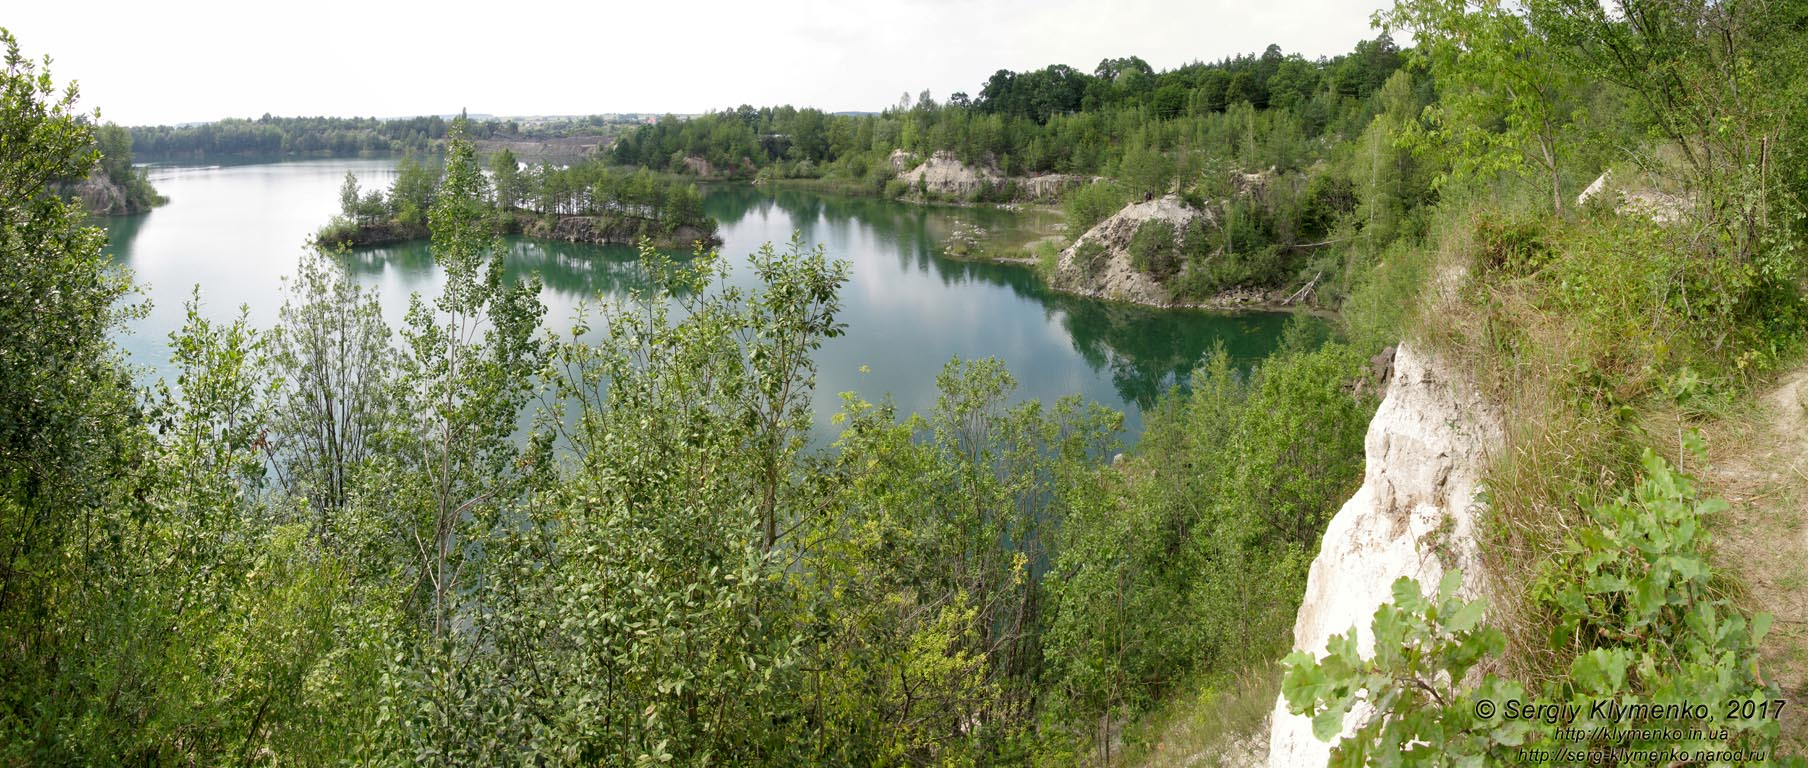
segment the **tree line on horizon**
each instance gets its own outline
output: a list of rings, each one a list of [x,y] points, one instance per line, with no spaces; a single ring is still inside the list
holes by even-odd
[[[254,119],[236,118],[186,125],[133,126],[129,129],[137,154],[145,159],[167,161],[243,158],[323,157],[367,157],[442,153],[450,120],[440,115],[402,118],[348,117],[284,117],[267,114]],[[496,139],[530,141],[575,136],[608,137],[622,126],[599,115],[576,118],[527,121],[507,119],[470,120],[467,124],[467,135],[476,140]]]
[[[1310,139],[1335,123],[1359,119],[1346,113],[1371,97],[1402,64],[1402,54],[1387,34],[1360,42],[1351,53],[1317,61],[1286,54],[1274,44],[1258,55],[1241,55],[1212,63],[1194,63],[1158,73],[1138,56],[1102,60],[1091,74],[1061,64],[1023,72],[999,70],[973,95],[956,92],[940,103],[927,91],[877,115],[837,115],[812,108],[743,106],[686,119],[669,118],[624,134],[610,149],[613,161],[684,173],[686,158],[699,157],[729,175],[750,177],[764,169],[779,176],[831,176],[868,180],[882,188],[892,150],[902,149],[922,156],[948,150],[967,163],[996,166],[1009,175],[1053,172],[1113,175],[1129,148],[1140,145],[1167,152],[1187,147],[1202,148],[1210,130],[1198,121],[1244,104],[1260,111],[1272,107],[1298,110],[1301,137]]]

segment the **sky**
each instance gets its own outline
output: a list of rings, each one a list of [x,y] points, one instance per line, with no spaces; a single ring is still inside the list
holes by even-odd
[[[49,53],[56,82],[78,81],[83,109],[101,108],[103,120],[129,125],[195,122],[267,114],[395,117],[458,112],[511,116],[613,113],[697,113],[744,104],[812,106],[830,111],[877,111],[928,88],[938,101],[957,91],[974,93],[998,69],[1026,70],[1061,63],[1089,72],[1104,58],[1138,55],[1158,70],[1263,50],[1270,42],[1310,58],[1348,52],[1359,39],[1374,36],[1368,20],[1383,0],[745,0],[739,2],[507,0],[400,3],[372,0],[144,2],[20,0],[0,19],[34,61]]]

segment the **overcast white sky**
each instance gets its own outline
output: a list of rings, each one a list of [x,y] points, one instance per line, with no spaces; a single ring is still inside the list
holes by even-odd
[[[814,106],[828,110],[879,110],[927,87],[938,100],[957,90],[975,94],[991,72],[1064,63],[1089,72],[1103,58],[1138,54],[1158,69],[1264,49],[1269,42],[1310,57],[1339,54],[1373,33],[1368,18],[1385,0],[795,0],[688,2],[677,0],[390,3],[382,0],[196,0],[191,2],[18,0],[0,18],[32,59],[51,54],[57,84],[78,80],[84,108],[101,107],[104,119],[125,124],[176,123],[262,115],[400,116],[457,112],[509,115],[699,112],[742,104]]]

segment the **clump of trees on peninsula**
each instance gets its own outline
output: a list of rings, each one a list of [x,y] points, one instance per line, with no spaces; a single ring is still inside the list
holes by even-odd
[[[511,151],[505,148],[490,157],[486,223],[499,232],[600,243],[634,244],[646,239],[666,247],[689,247],[693,242],[716,243],[717,223],[704,212],[700,192],[691,181],[641,170],[612,169],[596,158],[563,167],[545,163],[523,169]],[[315,236],[323,245],[372,245],[428,237],[428,212],[441,192],[440,170],[409,155],[399,161],[397,177],[388,190],[362,190],[354,174],[348,173],[341,188],[341,212]],[[463,140],[450,145],[469,152],[471,144]]]

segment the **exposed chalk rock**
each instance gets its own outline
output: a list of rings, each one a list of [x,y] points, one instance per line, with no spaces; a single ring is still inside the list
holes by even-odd
[[[920,188],[930,193],[947,197],[968,198],[993,189],[1003,182],[996,170],[986,167],[974,167],[962,162],[952,152],[936,151],[930,158],[908,171],[903,172],[897,177],[915,189]],[[900,159],[895,152],[891,159],[895,168],[899,167]]]
[[[1163,221],[1174,227],[1178,236],[1195,220],[1209,215],[1189,206],[1177,196],[1169,195],[1157,199],[1131,204],[1088,230],[1060,254],[1052,284],[1055,288],[1080,295],[1161,306],[1170,305],[1173,296],[1154,277],[1130,266],[1129,245],[1134,234],[1146,221]],[[1096,260],[1089,264],[1088,252],[1098,254]]]
[[[1363,484],[1331,520],[1309,573],[1305,595],[1296,619],[1294,649],[1322,655],[1329,637],[1356,629],[1360,651],[1366,656],[1374,651],[1370,625],[1376,607],[1391,600],[1391,586],[1401,576],[1416,578],[1430,595],[1449,567],[1463,569],[1465,598],[1485,593],[1476,536],[1479,509],[1475,496],[1486,458],[1503,443],[1502,415],[1458,371],[1420,350],[1403,343],[1391,359],[1392,378],[1365,438],[1366,465]],[[1317,768],[1326,764],[1331,744],[1314,739],[1310,719],[1288,713],[1284,699],[1277,702],[1271,723],[1268,765],[1272,768]],[[1346,735],[1370,715],[1359,707],[1346,721]]]

